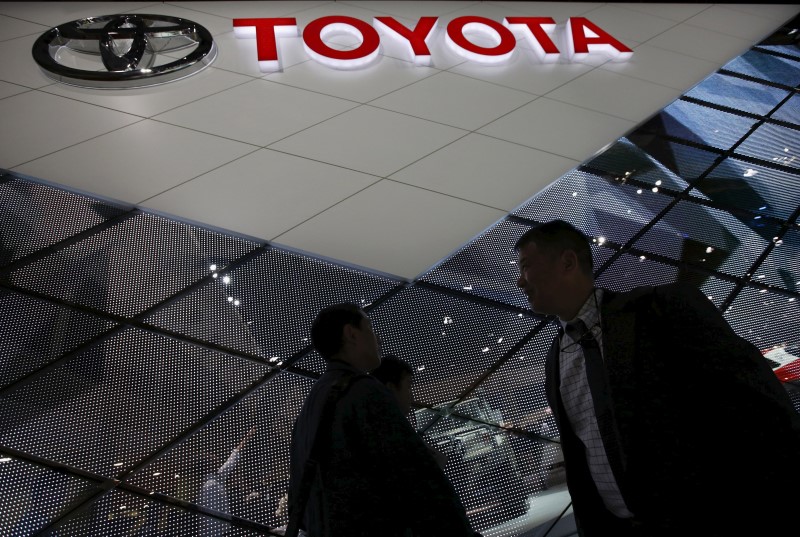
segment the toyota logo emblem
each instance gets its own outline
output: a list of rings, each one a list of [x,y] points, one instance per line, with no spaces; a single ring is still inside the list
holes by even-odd
[[[51,28],[37,39],[32,50],[34,59],[48,77],[65,84],[95,88],[139,88],[171,82],[197,73],[210,65],[217,55],[217,49],[209,30],[189,20],[170,16],[138,14],[121,14],[80,19]],[[176,52],[175,56],[186,53],[177,59],[166,54]]]

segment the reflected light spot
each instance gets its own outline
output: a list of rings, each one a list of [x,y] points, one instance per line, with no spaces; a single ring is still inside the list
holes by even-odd
[[[483,349],[482,347],[482,352],[484,353],[489,352],[490,348],[488,347],[484,347]]]
[[[712,253],[714,250],[714,248],[710,246],[705,249],[706,253]]]
[[[119,467],[123,466],[123,462],[118,462],[113,464],[114,467]]]
[[[231,282],[230,276],[226,275],[222,278],[223,283],[228,284]]]
[[[796,300],[793,296],[792,298],[789,298],[788,301],[790,302],[794,302]]]
[[[233,303],[235,306],[239,306],[240,305],[240,301],[237,299],[235,299]]]
[[[0,463],[10,462],[12,459],[9,457],[4,457],[0,458]]]
[[[213,272],[212,277],[216,279],[217,277],[218,279],[218,273],[214,273]]]
[[[502,337],[500,337],[497,342],[498,344],[503,342],[504,338]]]
[[[641,189],[637,189],[637,194],[642,194],[643,190]]]
[[[758,173],[756,170],[748,168],[743,174],[743,177],[751,177],[757,174]]]
[[[762,289],[758,292],[762,293],[766,293],[767,291],[767,289]]]
[[[232,296],[228,296],[227,299],[228,302],[232,302],[234,300]]]
[[[606,238],[602,236],[601,236],[597,238],[598,243],[602,245],[603,244],[606,242]]]
[[[662,180],[657,180],[655,183],[656,186],[660,186],[662,184]]]
[[[573,192],[572,195],[572,197],[576,197],[578,195],[577,192]]]
[[[212,271],[212,272],[217,270],[217,266],[216,264],[212,264],[211,266],[210,264],[209,270]]]
[[[658,187],[653,187],[652,190],[652,192],[657,193],[659,191]]]
[[[156,472],[152,474],[154,475],[152,476],[159,476],[163,474],[160,472]]]
[[[468,291],[474,290],[473,289],[473,288],[470,284],[469,286],[465,286],[461,289]]]
[[[443,324],[447,325],[453,323],[453,321],[451,317],[445,316],[443,320]]]
[[[416,370],[419,371],[424,371],[426,366],[424,364],[420,364],[422,365],[417,366]]]

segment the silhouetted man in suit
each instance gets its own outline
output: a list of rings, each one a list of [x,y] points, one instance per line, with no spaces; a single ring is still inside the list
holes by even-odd
[[[418,434],[413,430],[395,398],[383,384],[368,374],[380,364],[378,344],[370,319],[355,305],[347,303],[327,307],[320,312],[312,325],[311,336],[315,348],[327,362],[326,371],[312,388],[295,423],[291,448],[289,500],[290,517],[298,508],[304,474],[311,469],[305,464],[311,455],[316,436],[322,435],[323,452],[317,454],[318,465],[305,509],[301,528],[306,530],[309,537],[473,537],[475,533],[470,526],[463,506],[454,489]],[[338,396],[331,400],[328,393],[338,390]]]
[[[520,274],[517,285],[526,295],[534,312],[557,316],[560,329],[546,359],[546,392],[560,432],[568,485],[579,533],[585,537],[724,536],[779,536],[797,533],[796,523],[789,514],[796,509],[796,493],[800,475],[800,415],[793,408],[788,396],[756,347],[737,335],[710,301],[698,289],[677,284],[637,288],[623,294],[595,288],[590,245],[585,235],[566,222],[556,220],[535,227],[521,236],[516,244]]]

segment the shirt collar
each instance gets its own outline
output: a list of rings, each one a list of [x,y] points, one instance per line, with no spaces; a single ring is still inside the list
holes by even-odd
[[[599,306],[602,302],[603,290],[599,288],[594,288],[585,301],[574,318],[568,321],[564,321],[559,318],[559,322],[563,330],[566,331],[567,324],[579,318],[584,322],[585,326],[590,327],[594,326],[598,324],[600,315]]]

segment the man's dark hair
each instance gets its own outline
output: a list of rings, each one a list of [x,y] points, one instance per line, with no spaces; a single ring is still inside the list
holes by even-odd
[[[376,378],[384,384],[391,382],[396,385],[400,384],[404,374],[413,377],[414,371],[411,365],[397,356],[391,355],[387,355],[382,358],[379,367],[372,371],[371,375]]]
[[[364,314],[361,308],[351,303],[342,303],[326,307],[319,312],[312,324],[311,331],[311,339],[314,347],[324,359],[329,360],[341,350],[343,339],[343,330],[346,325],[361,326]]]
[[[538,249],[553,255],[559,255],[565,250],[575,251],[581,272],[589,276],[593,276],[593,260],[590,245],[586,236],[579,230],[569,223],[562,220],[553,220],[532,228],[519,237],[514,246],[514,250],[518,251],[529,243],[535,243]]]

